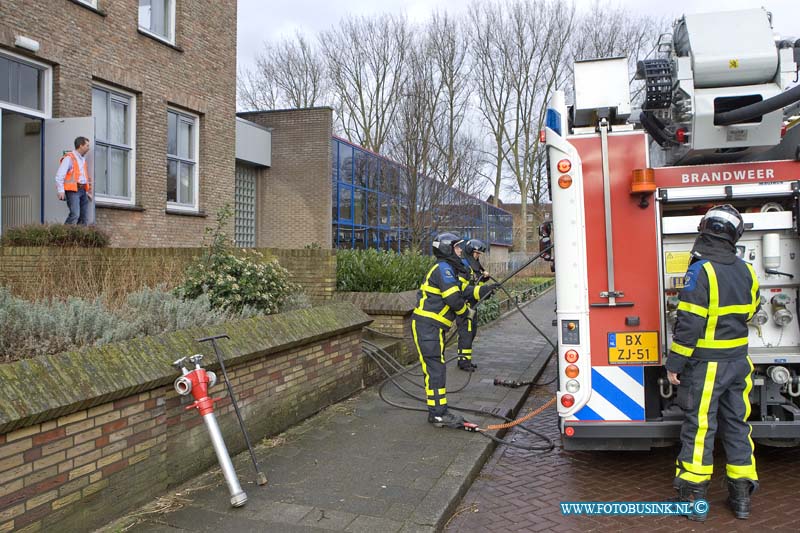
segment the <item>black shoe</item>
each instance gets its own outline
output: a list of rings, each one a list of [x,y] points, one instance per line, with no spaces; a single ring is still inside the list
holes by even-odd
[[[677,500],[681,502],[686,502],[693,503],[704,499],[707,503],[707,490],[710,482],[698,483],[689,482],[682,479],[676,478],[673,483],[673,487],[677,490],[679,495]],[[686,515],[689,520],[703,522],[707,519],[708,511],[708,506],[706,502],[705,508],[699,510],[694,507],[690,514]]]
[[[477,369],[477,365],[473,364],[470,359],[463,358],[459,358],[457,364],[459,369],[468,372],[473,372]]]
[[[465,420],[461,416],[453,414],[448,411],[441,415],[434,415],[429,412],[428,418],[428,422],[439,428],[445,427],[455,429],[464,429]]]
[[[736,518],[744,520],[749,518],[751,510],[751,496],[759,486],[756,481],[745,478],[735,479],[727,478],[727,483],[729,494],[727,501]]]

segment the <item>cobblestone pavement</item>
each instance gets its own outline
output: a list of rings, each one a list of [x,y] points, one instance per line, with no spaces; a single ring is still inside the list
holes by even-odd
[[[735,520],[725,504],[727,489],[722,485],[724,478],[724,457],[718,441],[715,474],[709,494],[710,511],[708,520],[702,525],[677,516],[643,517],[613,517],[561,516],[559,501],[662,501],[674,495],[671,483],[677,447],[655,449],[649,452],[565,452],[560,446],[555,408],[551,407],[528,424],[553,438],[558,446],[551,452],[538,455],[505,446],[497,448],[447,524],[446,531],[459,532],[499,531],[568,532],[645,531],[649,533],[689,531],[800,531],[800,491],[797,486],[797,475],[800,471],[800,449],[757,446],[756,459],[762,488],[754,495],[752,516],[746,521]],[[555,385],[534,389],[520,413],[524,414],[546,402],[554,393]],[[519,443],[537,444],[526,433],[515,431],[508,434]],[[555,374],[552,362],[540,381],[545,382]]]

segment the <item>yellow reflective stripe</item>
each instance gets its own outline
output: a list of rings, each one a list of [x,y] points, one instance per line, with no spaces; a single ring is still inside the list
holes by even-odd
[[[447,399],[445,398],[441,398],[439,402],[439,405],[446,405],[447,403]]]
[[[752,375],[754,368],[751,358],[748,355],[746,358],[750,368],[750,371],[745,379],[746,386],[743,392],[743,400],[745,407],[744,421],[747,423],[747,421],[751,413],[751,405],[749,399],[749,395],[753,386]],[[749,429],[748,436],[748,440],[751,452],[750,457],[750,466],[751,470],[747,470],[747,475],[740,476],[754,480],[758,480],[756,469],[756,461],[753,454],[754,448],[754,444],[751,437],[752,431],[752,426],[748,422]]]
[[[726,465],[726,473],[728,478],[735,479],[744,478],[754,480],[758,480],[755,464],[747,465],[729,465]]]
[[[471,349],[465,349],[467,348],[459,350],[460,353],[465,354],[470,354],[474,351]]]
[[[431,276],[438,266],[438,263],[432,267],[428,272],[426,276],[425,280],[421,288],[429,285],[429,281]],[[424,303],[427,297],[427,291],[421,289],[422,295],[417,308],[421,311],[424,309]]]
[[[422,291],[430,293],[430,294],[441,295],[441,290],[426,283],[424,283],[420,288]]]
[[[670,349],[674,352],[683,356],[690,357],[693,355],[694,348],[685,347],[673,341]]]
[[[472,319],[468,319],[467,324],[467,330],[468,332],[472,332]]]
[[[719,308],[719,316],[734,314],[744,314],[749,315],[753,309],[752,305],[748,304],[743,304],[739,305],[735,305],[723,306]]]
[[[697,348],[724,349],[748,345],[748,338],[746,337],[741,338],[728,340],[716,340],[700,339],[697,343]]]
[[[438,314],[440,317],[444,317],[450,309],[450,306],[445,304],[443,308]]]
[[[452,321],[446,319],[439,315],[435,313],[417,308],[412,312],[416,315],[429,318],[441,323],[448,327],[452,326]]]
[[[754,269],[751,263],[745,263],[752,276],[751,295],[751,309],[748,315],[748,320],[755,314],[757,306],[760,303],[758,298],[757,300],[757,295],[759,287],[756,274]]]
[[[468,309],[468,307],[466,303],[465,303],[461,309],[455,312],[457,315],[461,315],[465,313]]]
[[[708,315],[708,310],[704,307],[694,304],[686,302],[681,301],[679,304],[677,309],[697,315],[704,318]]]
[[[442,388],[438,389],[438,394],[440,395],[444,395],[446,394],[446,390],[445,388]]]
[[[710,261],[703,264],[704,271],[706,271],[709,282],[709,296],[708,317],[705,336],[705,340],[713,340],[718,320],[719,296],[717,276]]]
[[[715,383],[715,378],[718,362],[709,362],[702,391],[701,399],[698,411],[698,427],[694,442],[694,448],[693,452],[692,463],[698,465],[702,465],[704,452],[705,440],[708,428],[708,413]]]
[[[418,352],[420,361],[424,376],[424,380],[426,392],[429,391],[432,393],[431,389],[429,387],[429,374],[422,352],[421,348],[419,344],[418,337],[416,329],[416,321],[412,320],[412,330],[414,342]]]
[[[458,286],[455,286],[448,289],[441,293],[441,297],[445,298],[455,293],[459,292],[459,290],[460,290]]]
[[[473,290],[473,298],[477,301],[481,300],[480,299],[480,286],[475,286]]]
[[[691,472],[689,473],[703,474],[707,474],[709,475],[713,473],[713,465],[691,464],[692,463],[681,462],[680,464],[684,470]]]
[[[436,406],[436,404],[435,400],[429,399],[428,398],[427,402],[426,402],[428,406]]]
[[[445,363],[444,353],[445,349],[445,344],[443,335],[443,331],[440,327],[439,332],[440,356],[440,359],[443,364]]]
[[[709,480],[712,477],[709,475],[703,475],[695,474],[677,469],[676,476],[684,480],[694,483],[702,483]]]

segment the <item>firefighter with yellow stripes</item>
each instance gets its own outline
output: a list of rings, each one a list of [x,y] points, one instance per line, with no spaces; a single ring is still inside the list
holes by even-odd
[[[476,301],[486,297],[496,289],[496,285],[489,284],[478,287],[460,281],[458,276],[463,275],[461,259],[463,242],[453,233],[442,233],[435,238],[432,244],[433,253],[438,261],[429,271],[418,292],[418,306],[413,310],[412,331],[424,375],[428,415],[428,422],[438,427],[463,428],[465,421],[461,416],[449,412],[446,397],[446,371],[444,355],[444,335],[453,323],[454,319],[468,313],[468,299]]]
[[[476,302],[472,299],[467,302],[470,306],[468,313],[457,318],[458,336],[458,360],[457,365],[460,370],[474,372],[478,367],[473,361],[473,342],[477,332]],[[480,256],[488,251],[485,243],[478,239],[469,239],[464,243],[461,261],[465,269],[465,277],[460,277],[461,281],[471,283],[478,286],[482,285],[489,281],[490,277],[488,273],[480,262]]]
[[[674,485],[682,502],[705,499],[713,468],[713,443],[718,430],[725,450],[727,461],[726,469],[729,494],[728,503],[737,519],[747,519],[750,513],[750,497],[758,486],[751,427],[747,420],[751,411],[749,396],[752,386],[753,365],[748,355],[748,322],[760,307],[759,288],[754,268],[737,256],[735,244],[744,232],[743,218],[733,206],[723,205],[710,208],[698,226],[699,234],[692,250],[692,258],[681,293],[671,348],[665,365],[669,381],[678,387],[678,402],[686,414],[681,431],[681,450],[677,458]],[[688,518],[699,521],[704,521],[708,513],[695,510]]]

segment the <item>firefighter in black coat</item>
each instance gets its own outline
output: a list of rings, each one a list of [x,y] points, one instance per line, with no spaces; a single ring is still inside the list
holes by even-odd
[[[702,219],[681,293],[671,349],[665,364],[669,381],[678,387],[678,402],[686,414],[681,431],[681,450],[677,458],[674,485],[682,502],[705,499],[713,468],[713,444],[718,428],[725,449],[727,460],[726,471],[729,494],[728,503],[737,518],[746,519],[750,513],[750,496],[758,486],[751,427],[747,420],[750,413],[749,394],[752,388],[753,365],[748,355],[748,322],[760,307],[759,285],[753,266],[736,256],[735,244],[744,232],[742,216],[730,204],[711,208]],[[700,521],[705,520],[707,512],[695,510],[688,518]]]
[[[418,292],[418,306],[413,310],[412,331],[425,379],[425,387],[428,412],[428,421],[438,427],[464,428],[464,418],[448,411],[446,396],[446,370],[444,360],[444,334],[451,326],[455,318],[468,312],[468,300],[471,294],[477,300],[484,298],[496,289],[495,284],[483,285],[478,289],[458,279],[464,275],[461,259],[462,249],[460,239],[452,233],[442,233],[435,238],[432,245],[434,255],[438,261],[429,271]]]
[[[477,331],[477,322],[476,307],[477,303],[473,296],[467,299],[470,306],[468,313],[457,318],[458,338],[458,368],[468,372],[472,372],[478,367],[473,361],[473,344]],[[465,276],[461,278],[462,284],[465,280],[477,288],[489,281],[490,277],[488,273],[480,262],[480,255],[486,253],[487,248],[484,242],[478,239],[469,239],[464,244],[464,250],[462,261],[466,271]]]

